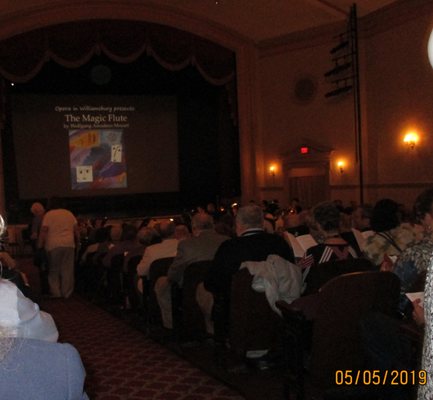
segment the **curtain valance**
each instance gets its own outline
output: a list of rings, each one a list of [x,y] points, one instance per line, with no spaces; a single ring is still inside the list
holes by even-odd
[[[169,27],[142,22],[124,21],[103,21],[97,20],[71,23],[53,26],[26,33],[0,42],[0,74],[6,79],[16,82],[25,82],[35,77],[47,60],[53,60],[66,68],[76,68],[85,64],[95,55],[103,53],[114,61],[121,63],[128,63],[132,62],[145,53],[155,58],[164,68],[174,71],[180,70],[188,65],[194,65],[208,82],[215,85],[225,85],[235,77],[235,56],[233,52],[214,43],[184,31]]]

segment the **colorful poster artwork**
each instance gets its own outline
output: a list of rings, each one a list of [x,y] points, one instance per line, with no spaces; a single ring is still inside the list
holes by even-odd
[[[123,141],[123,129],[81,129],[79,130],[69,130],[70,165],[71,171],[72,190],[84,190],[126,188],[127,184],[126,162]]]

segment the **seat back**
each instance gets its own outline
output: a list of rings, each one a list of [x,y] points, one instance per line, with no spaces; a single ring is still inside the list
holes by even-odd
[[[117,254],[112,256],[110,263],[110,267],[107,272],[108,286],[109,293],[109,297],[114,304],[122,304],[124,294],[124,290],[123,273],[122,275],[123,268],[124,254]]]
[[[378,269],[370,260],[363,258],[349,258],[344,260],[336,260],[318,264],[314,264],[311,268],[306,278],[306,291],[302,294],[307,295],[317,293],[320,288],[333,278],[348,273],[364,271],[373,271]]]
[[[339,276],[329,281],[322,287],[318,295],[319,299],[319,307],[313,328],[311,360],[311,372],[314,382],[319,386],[325,388],[335,383],[335,371],[340,370],[354,370],[363,368],[364,355],[360,331],[360,323],[366,315],[373,311],[377,311],[389,315],[396,315],[398,307],[400,287],[399,279],[395,274],[388,272],[358,272]]]
[[[125,290],[128,297],[129,303],[132,309],[137,309],[140,303],[140,298],[136,289],[137,285],[137,266],[141,260],[142,255],[138,254],[139,255],[132,256],[128,261],[126,268],[126,272],[124,276]]]
[[[143,291],[144,301],[148,303],[146,307],[150,323],[159,323],[161,320],[161,313],[154,289],[155,284],[159,277],[166,276],[169,268],[172,263],[173,263],[174,257],[168,257],[164,258],[158,259],[152,262],[149,269],[149,273],[147,279],[147,283],[143,281]]]
[[[248,269],[245,268],[240,270],[233,275],[232,282],[230,306],[230,314],[229,337],[231,348],[240,356],[244,356],[248,350],[259,350],[272,348],[276,343],[279,333],[279,327],[282,320],[271,308],[266,298],[265,293],[260,293],[253,290],[252,285],[253,276],[249,273]]]
[[[183,338],[189,338],[193,339],[203,337],[206,333],[206,328],[204,318],[201,310],[197,302],[196,297],[197,286],[203,281],[212,263],[210,260],[192,263],[186,267],[183,277],[183,285],[181,289],[181,293],[178,306],[173,308],[181,314],[173,319],[179,321],[179,327]]]

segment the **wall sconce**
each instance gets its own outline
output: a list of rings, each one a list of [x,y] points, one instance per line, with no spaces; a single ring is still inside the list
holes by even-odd
[[[416,132],[410,131],[412,132],[408,132],[404,137],[403,142],[412,150],[414,149],[417,144],[419,140],[419,136]]]
[[[343,160],[339,160],[338,162],[337,160],[337,166],[341,175],[342,174],[344,173],[345,162]]]
[[[272,177],[275,177],[276,172],[277,168],[275,164],[271,164],[269,167],[269,172]]]

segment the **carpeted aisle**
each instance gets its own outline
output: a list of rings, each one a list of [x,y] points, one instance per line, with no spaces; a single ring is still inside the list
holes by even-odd
[[[90,399],[119,400],[157,399],[164,400],[240,400],[244,398],[234,391],[177,356],[173,353],[149,339],[142,333],[134,329],[105,311],[77,296],[67,300],[45,300],[42,304],[42,308],[53,315],[60,333],[59,341],[72,343],[80,353],[87,372],[86,389]]]

